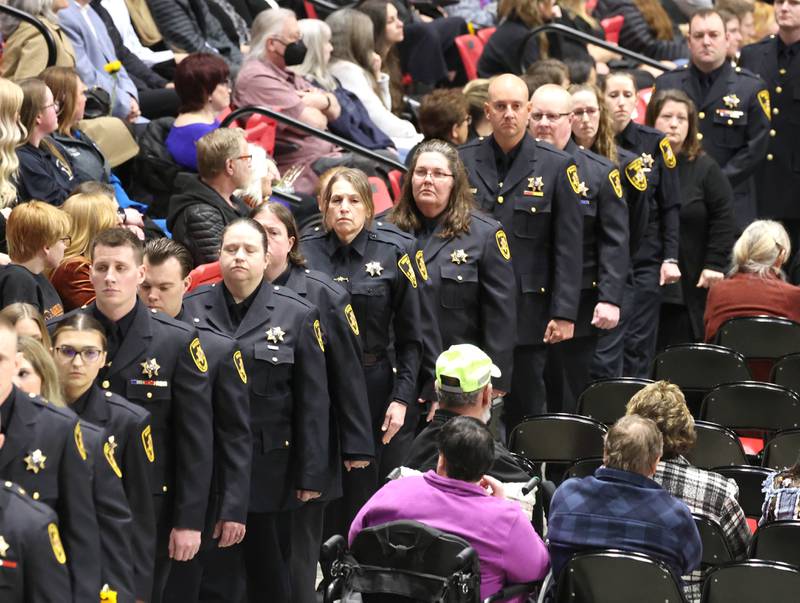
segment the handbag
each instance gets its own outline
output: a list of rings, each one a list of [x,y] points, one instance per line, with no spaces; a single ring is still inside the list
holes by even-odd
[[[86,103],[84,114],[84,119],[91,119],[111,115],[111,101],[110,94],[104,89],[98,86],[95,86],[85,91]]]

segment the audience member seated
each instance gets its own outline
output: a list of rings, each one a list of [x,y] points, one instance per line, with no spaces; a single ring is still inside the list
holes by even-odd
[[[188,53],[209,52],[220,54],[234,69],[242,62],[242,49],[225,34],[220,23],[211,13],[206,2],[196,2],[181,0],[146,0],[154,20],[168,47]]]
[[[15,207],[7,221],[6,235],[11,263],[0,268],[0,308],[16,302],[28,303],[36,307],[46,321],[64,313],[62,303],[56,291],[45,276],[44,271],[55,269],[59,264],[69,243],[70,219],[63,211],[40,201],[32,201]]]
[[[733,193],[728,180],[717,163],[703,151],[697,135],[699,130],[697,108],[690,98],[681,90],[658,90],[649,103],[646,115],[646,124],[664,132],[676,157],[681,196],[678,265],[682,276],[679,282],[663,287],[658,336],[658,349],[674,344],[703,340],[703,318],[708,288],[723,279],[734,237],[735,226],[732,211]]]
[[[389,74],[381,72],[381,57],[375,50],[374,45],[373,24],[370,18],[362,12],[351,9],[342,9],[331,14],[326,21],[331,28],[333,45],[330,70],[332,75],[338,79],[342,87],[361,99],[371,119],[380,130],[390,137],[395,147],[404,155],[423,139],[412,123],[399,117],[392,112],[392,102]]]
[[[462,92],[468,104],[471,121],[468,134],[468,141],[478,137],[490,136],[493,130],[492,125],[486,117],[485,105],[488,101],[488,95],[489,79],[478,78],[469,82],[463,89]]]
[[[608,62],[621,57],[618,54],[595,45],[586,43],[579,40],[560,35],[561,54],[559,58],[565,61],[572,60],[595,63],[599,72],[604,74],[608,73]],[[556,22],[602,40],[606,40],[605,31],[595,18],[587,12],[586,3],[582,0],[560,0],[561,15]]]
[[[653,420],[631,415],[619,419],[607,432],[604,449],[604,464],[592,477],[567,479],[556,491],[550,506],[548,540],[554,575],[556,579],[573,554],[587,550],[611,548],[648,554],[665,562],[676,577],[688,574],[699,566],[702,554],[702,547],[698,530],[687,506],[667,492],[653,479],[662,455],[663,437]]]
[[[457,146],[461,145],[467,142],[472,121],[467,100],[461,91],[452,89],[438,89],[427,95],[422,100],[418,118],[419,124],[425,140],[438,139],[443,140]],[[408,155],[409,159],[413,156],[413,152]]]
[[[369,114],[360,94],[356,94],[342,86],[341,82],[333,75],[330,64],[331,54],[331,29],[327,23],[318,19],[303,19],[298,22],[307,50],[304,60],[301,64],[292,68],[294,72],[305,78],[315,86],[326,92],[331,92],[335,94],[341,109],[339,117],[328,124],[330,131],[371,150],[382,151],[388,156],[396,159],[397,155],[392,139],[378,127]],[[351,13],[364,17],[357,12],[347,9]],[[372,47],[372,40],[370,36],[368,48]],[[341,40],[336,40],[337,48],[341,45]]]
[[[505,500],[502,486],[497,480],[484,474],[492,465],[494,458],[494,441],[488,429],[480,420],[470,417],[455,417],[442,427],[437,439],[439,453],[436,468],[420,476],[405,477],[388,483],[375,494],[358,513],[349,531],[350,544],[362,529],[398,520],[415,520],[432,527],[465,538],[478,554],[481,574],[480,594],[482,599],[500,590],[505,584],[541,580],[550,568],[547,550],[526,516],[516,502]],[[465,359],[451,378],[455,383],[461,379],[474,386],[480,373],[487,373],[491,368],[485,364],[473,373],[468,367],[470,361]]]
[[[443,428],[451,419],[460,416],[472,417],[486,424],[491,418],[493,390],[490,377],[500,377],[500,370],[492,363],[490,358],[479,348],[470,344],[458,344],[452,346],[438,357],[436,364],[438,405],[432,420],[414,440],[403,463],[404,466],[421,471],[435,470],[438,458],[437,439]],[[508,449],[498,441],[494,441],[494,460],[490,468],[486,470],[487,474],[502,482],[527,482],[531,477],[516,461]],[[448,385],[451,372],[460,372],[466,357],[472,358],[486,370],[474,384],[474,389],[466,390],[459,386]]]
[[[137,89],[126,69],[122,65],[116,73],[111,74],[111,66],[117,59],[113,43],[103,22],[87,0],[68,0],[69,5],[58,15],[59,22],[72,43],[76,53],[75,68],[83,82],[90,87],[99,86],[112,96],[112,115],[131,122],[138,121],[141,116]]]
[[[24,336],[32,338],[43,344],[49,350],[51,343],[50,336],[41,314],[36,307],[30,304],[21,302],[16,302],[4,307],[0,312],[0,316],[6,318],[13,325],[18,336]]]
[[[710,287],[704,317],[705,341],[713,341],[719,329],[726,320],[736,317],[764,315],[783,317],[800,322],[800,287],[787,283],[782,268],[792,253],[788,233],[778,221],[759,220],[752,223],[746,228],[733,247],[733,266],[727,277]]]
[[[688,57],[688,47],[685,39],[658,0],[599,0],[594,12],[595,16],[601,19],[619,15],[624,16],[624,22],[619,35],[619,46],[640,53],[653,59],[671,61]]]
[[[228,0],[207,0],[209,11],[219,22],[228,39],[238,46],[242,52],[246,52],[249,48],[250,39],[249,24]]]
[[[61,387],[54,362],[49,352],[40,342],[33,338],[24,336],[19,336],[17,346],[19,357],[19,367],[13,381],[15,386],[26,393],[40,396],[49,402],[57,406],[63,406],[64,402],[61,391]]]
[[[4,223],[11,206],[17,201],[17,188],[15,180],[19,167],[19,161],[16,150],[19,145],[23,140],[24,133],[19,126],[19,119],[24,97],[22,89],[16,84],[7,79],[0,78],[0,208],[4,208],[5,213],[0,214],[0,236],[3,251],[5,247]]]
[[[723,21],[726,34],[727,45],[726,58],[734,65],[738,59],[740,51],[744,44],[743,41],[744,39],[741,30],[741,24],[739,16],[728,10],[722,9],[716,9]]]
[[[180,111],[166,139],[166,146],[175,161],[183,168],[196,172],[197,168],[196,142],[203,136],[219,127],[218,115],[230,106],[231,88],[229,66],[217,55],[210,53],[197,53],[188,56],[176,67],[175,80],[175,88],[180,100]]]
[[[61,205],[79,181],[74,172],[71,162],[63,149],[48,136],[58,128],[58,114],[61,108],[54,98],[52,92],[43,81],[36,78],[29,78],[19,83],[23,93],[23,100],[20,112],[20,122],[27,134],[17,149],[19,168],[17,187],[18,201],[23,202],[33,199],[44,201],[54,205]]]
[[[549,84],[556,85],[568,89],[571,83],[567,66],[562,61],[555,59],[541,59],[529,65],[524,75],[521,76],[523,80],[528,88],[529,96],[532,97],[536,90],[540,87]]]
[[[62,211],[69,215],[71,220],[70,242],[65,251],[63,259],[50,276],[50,281],[61,298],[65,313],[95,300],[95,291],[90,279],[90,268],[89,247],[95,235],[100,231],[122,225],[122,220],[117,205],[111,197],[101,192],[92,194],[82,193],[74,194],[67,199],[62,207]]]
[[[762,507],[762,515],[759,522],[759,527],[771,522],[785,520],[800,520],[800,456],[794,465],[781,471],[771,473],[763,482],[762,490],[766,496]]]
[[[2,60],[0,67],[3,77],[15,80],[38,76],[48,65],[48,52],[44,37],[33,25],[3,13],[0,17],[0,29],[4,42]],[[75,67],[76,53],[67,35],[61,28],[55,14],[68,6],[68,0],[5,0],[7,5],[24,11],[36,17],[52,35],[56,51],[55,66]]]
[[[175,240],[186,245],[196,266],[215,261],[219,258],[219,250],[222,232],[226,225],[238,218],[247,216],[250,208],[233,192],[245,187],[251,182],[251,156],[242,129],[220,128],[202,137],[197,143],[198,175],[181,174],[176,184],[177,192],[170,200],[167,224]]]
[[[736,559],[745,557],[751,536],[744,513],[738,502],[739,490],[735,480],[725,478],[718,474],[691,466],[682,455],[690,451],[696,440],[694,421],[681,390],[675,385],[662,380],[645,387],[634,395],[627,405],[627,414],[640,416],[654,421],[661,432],[664,443],[662,459],[659,463],[653,480],[665,490],[686,504],[691,512],[707,517],[720,525],[723,536],[732,555]],[[690,602],[700,603],[704,572],[697,570],[683,578],[685,596]]]
[[[560,57],[558,37],[541,34],[534,36],[529,35],[530,30],[542,25],[557,16],[553,11],[558,9],[551,0],[500,0],[498,12],[502,20],[495,33],[490,38],[486,45],[478,63],[478,76],[485,78],[505,73],[521,75],[527,67],[541,58],[549,56]]]

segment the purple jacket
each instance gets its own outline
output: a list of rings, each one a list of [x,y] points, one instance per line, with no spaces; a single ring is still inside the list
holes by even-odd
[[[480,562],[482,599],[500,590],[504,584],[541,580],[549,569],[549,554],[544,544],[517,503],[487,495],[478,485],[437,475],[433,470],[422,475],[404,478],[385,484],[359,511],[351,526],[348,539],[350,544],[362,529],[398,520],[415,520],[435,528],[461,537],[468,541],[478,554]]]

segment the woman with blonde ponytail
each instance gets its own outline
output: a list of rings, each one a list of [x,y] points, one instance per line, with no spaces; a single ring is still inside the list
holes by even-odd
[[[16,201],[17,193],[14,181],[16,179],[19,163],[16,153],[16,148],[25,136],[25,132],[19,121],[23,97],[22,89],[16,84],[5,78],[0,78],[0,207],[5,208],[10,207]]]

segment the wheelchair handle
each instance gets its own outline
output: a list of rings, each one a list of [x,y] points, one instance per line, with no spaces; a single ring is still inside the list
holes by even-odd
[[[541,478],[538,476],[534,476],[522,487],[521,491],[523,495],[527,495],[537,487],[541,482]]]

